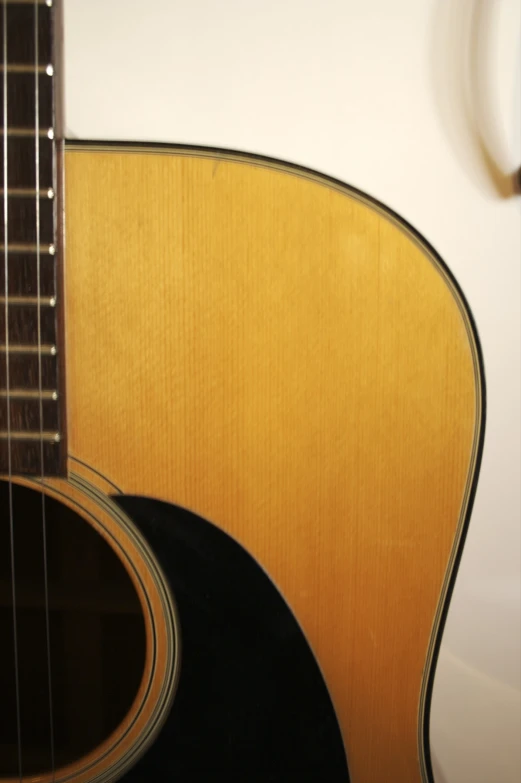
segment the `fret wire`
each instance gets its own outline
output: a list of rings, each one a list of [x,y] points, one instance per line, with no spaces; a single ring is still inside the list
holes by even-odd
[[[5,5],[36,5],[34,4],[50,7],[52,7],[52,0],[3,0]]]
[[[39,351],[38,346],[22,344],[0,344],[0,353],[9,355],[32,354],[36,355],[40,352],[42,356],[57,356],[57,349],[55,345],[41,345]]]
[[[55,390],[42,390],[42,393],[38,390],[12,388],[14,389],[0,389],[0,399],[6,399],[8,395],[13,400],[37,399],[41,397],[43,400],[56,401],[58,400],[58,392]]]
[[[15,198],[23,198],[27,197],[30,198],[36,196],[36,188],[9,188],[7,192],[8,197]],[[41,198],[53,199],[55,195],[53,188],[40,188],[38,195]],[[0,197],[4,197],[4,192],[3,188],[0,188]]]
[[[14,254],[36,254],[38,246],[40,254],[45,254],[53,257],[55,253],[55,247],[53,244],[40,246],[32,243],[8,243],[8,251]]]
[[[16,127],[8,127],[4,121],[4,127],[1,132],[4,137],[7,135],[8,137],[27,138],[32,138],[35,134],[35,129]],[[38,131],[38,136],[42,138],[54,139],[54,132],[51,127],[46,130],[43,129]],[[5,71],[3,76],[6,76]]]
[[[42,297],[24,296],[0,295],[0,304],[7,304],[10,306],[37,306],[40,304],[49,307],[55,307],[56,303],[56,297]]]
[[[35,66],[31,65],[21,64],[7,64],[7,72],[15,74],[33,74],[35,71]],[[40,74],[47,74],[51,77],[53,75],[52,66],[50,65],[37,65],[37,72]],[[0,67],[0,71],[4,71],[6,67],[2,64]]]
[[[42,442],[53,442],[58,443],[60,440],[60,436],[58,432],[52,431],[39,431],[35,432],[27,431],[19,431],[9,430],[9,437],[7,430],[0,430],[0,439],[8,439],[18,441],[29,441],[42,440]]]

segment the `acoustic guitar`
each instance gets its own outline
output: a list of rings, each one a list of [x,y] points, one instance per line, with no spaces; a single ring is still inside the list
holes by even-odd
[[[483,438],[484,381],[476,330],[459,286],[431,246],[405,221],[373,199],[342,183],[287,163],[218,149],[63,141],[60,120],[60,17],[54,0],[1,3],[2,79],[2,234],[0,344],[0,599],[1,644],[0,781],[52,783],[137,782],[410,783],[432,781],[429,747],[429,708],[438,648],[472,506]]]

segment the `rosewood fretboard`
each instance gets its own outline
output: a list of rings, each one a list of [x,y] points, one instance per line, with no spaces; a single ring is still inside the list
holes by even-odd
[[[1,181],[2,193],[0,223],[2,250],[0,264],[0,473],[44,475],[55,475],[63,472],[65,451],[64,434],[64,393],[62,356],[63,350],[59,277],[60,245],[58,240],[56,115],[55,104],[56,58],[53,38],[55,9],[50,1],[38,2],[0,2],[0,33]]]

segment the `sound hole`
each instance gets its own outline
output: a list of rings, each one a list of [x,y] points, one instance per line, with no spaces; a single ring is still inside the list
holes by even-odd
[[[144,668],[146,643],[144,621],[139,600],[128,573],[114,551],[97,532],[76,513],[51,498],[45,497],[47,537],[48,607],[51,685],[54,746],[54,767],[58,768],[78,759],[99,745],[118,725],[129,710],[138,690]],[[42,516],[42,495],[38,492],[13,485],[14,568],[16,601],[13,613],[11,546],[8,484],[2,480],[0,491],[0,776],[15,777],[48,772],[52,769],[50,705],[44,580],[44,550]],[[19,766],[15,657],[18,670],[19,696],[21,771]],[[16,622],[17,656],[14,647],[14,618]]]

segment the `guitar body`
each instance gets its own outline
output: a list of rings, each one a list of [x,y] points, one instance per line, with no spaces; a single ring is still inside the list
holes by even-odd
[[[353,190],[309,172],[256,158],[194,149],[72,144],[64,153],[66,223],[65,310],[68,465],[71,476],[88,474],[99,493],[136,520],[157,521],[156,553],[159,563],[190,523],[212,529],[253,558],[280,593],[315,657],[337,719],[349,769],[322,779],[368,783],[431,781],[428,745],[428,708],[441,629],[469,515],[482,436],[482,376],[476,338],[466,306],[447,270],[426,243],[391,213]],[[159,740],[129,776],[129,780],[161,780],[155,748],[161,746],[166,780],[202,780],[168,767],[166,745]],[[209,780],[257,780],[253,767],[234,776],[215,766]],[[179,563],[163,566],[175,600]],[[64,479],[47,479],[50,493],[64,490]],[[170,732],[167,749],[175,756],[176,732]],[[260,780],[279,780],[266,766]],[[183,645],[183,613],[179,605],[180,640]],[[178,673],[180,692],[183,684],[183,655]],[[241,569],[237,570],[234,591],[240,590]],[[338,748],[334,723],[328,736]],[[197,710],[208,711],[203,694]]]

